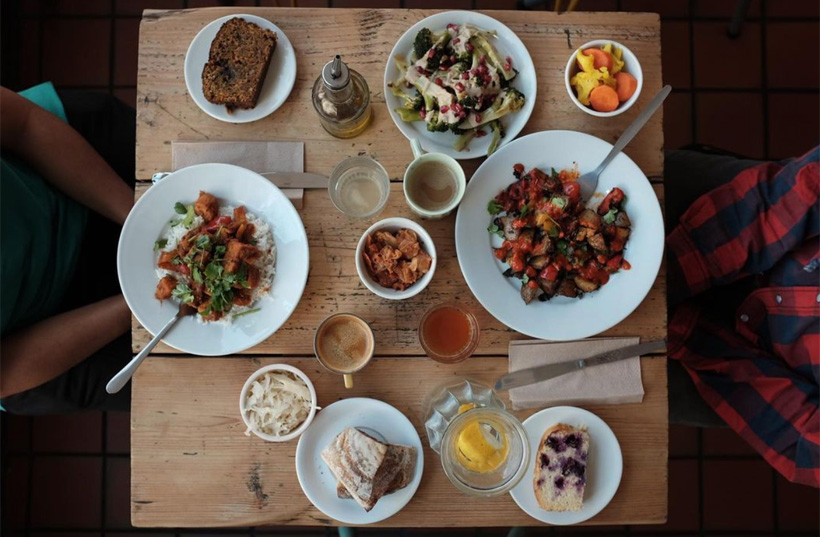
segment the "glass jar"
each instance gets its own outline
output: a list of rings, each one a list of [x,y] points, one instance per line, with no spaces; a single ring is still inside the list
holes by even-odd
[[[489,497],[508,492],[522,479],[527,470],[530,448],[525,431],[520,421],[506,410],[504,403],[490,387],[474,380],[461,378],[448,381],[438,386],[428,394],[425,407],[425,427],[431,448],[440,454],[443,468],[447,476],[457,489],[469,495]]]

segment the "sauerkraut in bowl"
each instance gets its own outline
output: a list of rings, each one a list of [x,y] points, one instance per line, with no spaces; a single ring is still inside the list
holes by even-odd
[[[246,427],[245,435],[254,434],[265,440],[273,442],[283,442],[298,437],[308,426],[313,419],[318,406],[315,389],[308,377],[300,369],[284,364],[273,364],[257,370],[246,382],[240,395],[240,411]]]

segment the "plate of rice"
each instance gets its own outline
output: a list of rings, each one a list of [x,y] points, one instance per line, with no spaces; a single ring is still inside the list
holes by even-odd
[[[309,261],[307,237],[299,215],[291,203],[277,187],[261,176],[244,168],[225,164],[203,164],[182,169],[162,179],[138,200],[125,223],[120,237],[117,260],[119,280],[125,298],[136,319],[153,335],[178,311],[180,303],[186,303],[197,312],[181,319],[162,341],[189,354],[216,356],[241,352],[268,338],[285,323],[299,302],[307,280]]]

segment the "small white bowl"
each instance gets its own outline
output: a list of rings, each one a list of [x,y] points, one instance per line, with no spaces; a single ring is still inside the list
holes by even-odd
[[[431,237],[422,226],[410,219],[398,217],[394,217],[381,220],[372,225],[360,238],[356,251],[356,269],[361,280],[368,289],[380,297],[391,300],[402,300],[415,296],[425,289],[433,278],[437,263],[437,256],[435,246]],[[402,291],[384,287],[372,278],[368,272],[362,257],[366,237],[375,231],[384,230],[394,232],[405,228],[414,231],[418,236],[423,250],[431,256],[432,262],[430,269],[422,278],[406,289]]]
[[[251,375],[245,383],[241,391],[239,402],[240,413],[245,424],[255,435],[269,442],[286,442],[300,436],[307,428],[313,420],[317,409],[317,395],[313,384],[304,372],[292,366],[284,364],[272,364],[259,369]],[[245,409],[245,403],[249,389],[253,381],[264,374],[271,371],[284,371],[289,372],[304,381],[307,386],[311,396],[310,409],[308,416],[296,429],[284,436],[275,436],[264,433],[255,429],[250,425]]]
[[[573,52],[568,61],[565,70],[565,83],[566,89],[571,99],[578,108],[591,115],[599,117],[611,117],[619,115],[629,109],[637,100],[642,90],[643,82],[643,75],[641,66],[637,58],[630,49],[617,42],[609,40],[595,40],[584,44]],[[622,58],[625,63],[623,71],[630,74],[636,78],[637,82],[637,87],[633,95],[625,102],[620,104],[614,111],[608,112],[602,112],[594,110],[591,106],[586,106],[579,101],[569,80],[579,71],[576,60],[577,53],[582,50],[594,47],[599,48],[602,46],[610,43],[616,48],[622,50],[623,54]]]

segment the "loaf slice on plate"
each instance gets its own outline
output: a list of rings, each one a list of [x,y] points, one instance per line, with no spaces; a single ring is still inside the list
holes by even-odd
[[[211,103],[225,105],[230,112],[237,108],[250,109],[255,107],[265,80],[277,42],[277,33],[237,17],[229,20],[222,25],[211,44],[208,60],[203,69],[202,76],[203,92],[206,99]]]
[[[548,511],[576,511],[582,509],[586,482],[590,438],[585,428],[574,427],[570,425],[559,423],[548,429],[544,434],[539,445],[534,471],[533,486],[537,500],[541,508]]]
[[[407,486],[413,478],[415,470],[416,460],[416,448],[411,446],[389,444],[386,460],[394,460],[398,468],[397,472],[387,488],[385,495],[390,494]],[[337,485],[337,496],[340,498],[352,498],[346,487],[340,481]]]

